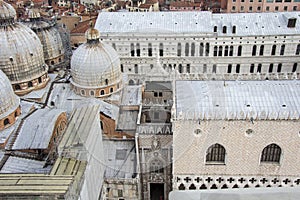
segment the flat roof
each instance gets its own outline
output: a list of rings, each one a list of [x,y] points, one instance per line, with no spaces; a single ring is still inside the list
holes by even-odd
[[[237,120],[250,119],[250,118],[262,120],[299,119],[300,113],[300,81],[296,80],[287,81],[176,81],[176,113],[178,119],[230,119]]]
[[[169,33],[182,33],[202,35],[208,34],[214,36],[216,34],[219,36],[242,36],[265,35],[292,35],[300,33],[300,21],[299,12],[249,13],[233,13],[213,14],[207,11],[200,12],[121,12],[103,12],[99,13],[95,26],[95,28],[99,30],[102,35],[117,33],[115,34],[126,33],[141,33],[145,34],[162,33],[168,34]],[[288,28],[287,26],[289,18],[295,18],[297,21],[295,28]],[[228,27],[226,33],[223,33],[223,28],[224,26]],[[233,26],[236,26],[236,33],[232,33]],[[217,33],[214,33],[214,26],[217,26]]]
[[[129,86],[129,85],[123,88],[122,98],[121,105],[128,106],[140,105],[142,100],[142,86],[140,85],[135,85]]]

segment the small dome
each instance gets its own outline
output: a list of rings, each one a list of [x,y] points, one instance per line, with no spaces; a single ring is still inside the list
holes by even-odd
[[[29,15],[32,13],[31,16],[30,21],[27,21],[23,22],[26,26],[30,28],[36,33],[40,40],[43,46],[44,58],[47,65],[56,66],[63,64],[64,60],[64,51],[63,42],[61,38],[60,34],[58,30],[55,26],[55,22],[41,18],[37,10],[30,10]]]
[[[0,86],[1,90],[0,95],[0,120],[3,119],[13,112],[19,107],[20,101],[18,96],[16,96],[13,90],[9,80],[4,73],[0,69]]]
[[[120,61],[119,57],[116,51],[110,46],[102,43],[94,44],[85,43],[79,46],[74,52],[71,61],[71,66],[72,78],[74,82],[80,85],[89,87],[89,86],[93,87],[102,86],[106,77],[114,76],[114,77],[118,75],[119,71]]]
[[[110,46],[99,41],[99,32],[95,29],[89,29],[86,33],[87,39],[86,43],[79,46],[74,52],[71,61],[71,66],[72,84],[80,88],[91,89],[104,88],[110,86],[116,86],[115,88],[111,88],[110,91],[115,91],[119,89],[119,83],[121,80],[120,64],[120,60],[118,55],[114,48]]]
[[[0,24],[0,49],[5,49],[5,51],[0,51],[0,68],[6,75],[10,80],[16,93],[22,95],[34,90],[45,86],[49,79],[47,75],[48,66],[45,63],[43,53],[42,45],[38,37],[31,29],[20,23],[13,21],[15,20],[10,18],[15,16],[15,11],[13,7],[6,3],[0,0],[0,16],[6,16]]]
[[[2,0],[0,0],[0,20],[5,20],[14,19],[16,15],[16,11],[15,10],[11,5],[7,3]]]
[[[93,28],[91,28],[86,31],[85,36],[88,41],[91,40],[99,40],[100,36],[100,34],[98,30]]]
[[[13,84],[17,82],[23,82],[32,79],[36,78],[47,72],[47,67],[45,64],[43,54],[42,45],[38,37],[32,30],[25,26],[19,23],[15,23],[13,27],[11,26],[7,26],[6,29],[0,29],[0,45],[1,49],[5,49],[5,51],[1,51],[0,56],[0,67],[3,71],[9,78]]]

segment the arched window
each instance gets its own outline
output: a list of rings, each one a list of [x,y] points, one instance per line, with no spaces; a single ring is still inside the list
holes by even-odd
[[[191,46],[191,56],[195,56],[195,43],[192,43]]]
[[[150,43],[148,43],[148,56],[151,57],[152,55],[152,44]]]
[[[204,44],[202,43],[200,43],[199,54],[201,56],[203,56],[204,48]]]
[[[252,56],[256,56],[256,52],[257,46],[255,45],[253,45],[252,52]]]
[[[186,43],[185,46],[185,56],[189,56],[189,43]]]
[[[123,64],[120,65],[121,69],[122,74],[124,71],[124,69]]]
[[[9,119],[7,117],[4,121],[4,126],[8,125],[9,123]]]
[[[273,45],[272,48],[271,55],[275,55],[276,51],[276,45]]]
[[[232,64],[228,64],[227,73],[231,73],[232,69]]]
[[[231,46],[230,47],[229,56],[233,56],[233,48],[235,47]]]
[[[181,43],[178,43],[177,48],[177,56],[181,56]]]
[[[38,79],[39,84],[40,83],[42,83],[42,78],[40,76]]]
[[[214,31],[216,34],[217,30],[217,26],[214,26]]]
[[[153,159],[150,163],[150,173],[163,173],[164,171],[163,167],[163,163],[158,159]]]
[[[81,90],[81,95],[85,95],[85,91],[83,90]]]
[[[280,55],[284,55],[285,50],[285,46],[286,45],[282,44],[280,50]]]
[[[102,89],[100,92],[100,95],[104,95],[105,93],[104,89],[103,91]]]
[[[135,54],[134,45],[135,44],[131,43],[131,48],[130,46],[131,52],[131,53],[132,58]]]
[[[130,80],[129,81],[129,85],[134,85],[134,81],[132,79]]]
[[[224,147],[222,145],[218,144],[213,144],[215,145],[210,146],[206,152],[206,162],[219,163],[225,163],[225,157],[226,151]]]
[[[205,56],[209,56],[209,51],[210,53],[209,47],[210,49],[210,44],[208,43],[206,43],[205,48]]]
[[[298,44],[296,50],[295,55],[299,55],[300,53],[300,44]]]
[[[236,67],[236,73],[240,73],[240,64],[237,64]]]
[[[228,50],[229,50],[228,46],[225,46],[224,56],[228,56]]]
[[[161,42],[159,45],[159,56],[163,56],[164,55],[163,48],[164,50],[163,45]]]
[[[114,89],[112,88],[110,88],[110,93],[113,93]]]
[[[33,87],[33,85],[31,81],[28,82],[28,87]]]
[[[19,84],[16,84],[15,86],[15,90],[21,90],[21,88]]]
[[[273,143],[274,144],[271,144],[265,147],[262,152],[261,158],[261,162],[272,162],[279,163],[280,161],[281,152],[281,148],[277,145]]]
[[[240,46],[242,45],[238,46],[238,51],[237,56],[241,56],[242,52],[242,46]]]
[[[236,26],[233,26],[232,29],[232,33],[235,34],[236,32]]]
[[[90,96],[94,96],[95,94],[93,90],[90,91]]]
[[[181,64],[180,63],[178,69],[179,73],[183,73],[183,68]]]
[[[138,42],[136,45],[136,54],[139,58],[140,56],[140,52],[141,52],[140,48],[140,44]]]
[[[297,63],[294,63],[293,65],[292,72],[296,72],[297,68]]]
[[[218,56],[222,56],[222,52],[223,50],[222,46],[219,46]]]
[[[105,84],[108,85],[108,79],[105,79]]]
[[[226,34],[227,32],[227,27],[225,26],[223,26],[223,33]]]
[[[218,51],[218,47],[216,46],[214,46],[214,56],[217,56]]]
[[[259,55],[262,56],[264,52],[264,45],[262,45],[261,44],[260,49]]]

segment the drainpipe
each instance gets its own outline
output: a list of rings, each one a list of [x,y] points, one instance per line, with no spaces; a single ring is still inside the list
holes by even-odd
[[[138,188],[138,199],[142,199],[141,194],[141,183],[140,179],[141,175],[140,172],[141,174],[140,169],[140,165],[139,150],[139,141],[138,139],[139,135],[140,134],[136,133],[135,138],[136,154],[137,164],[136,162],[137,168],[137,172]]]

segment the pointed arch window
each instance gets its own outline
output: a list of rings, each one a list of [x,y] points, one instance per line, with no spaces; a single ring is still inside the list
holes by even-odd
[[[225,163],[225,156],[226,152],[225,148],[221,145],[217,143],[211,146],[210,146],[206,152],[206,163],[221,163],[221,164]]]
[[[265,147],[262,152],[261,158],[261,162],[266,162],[279,163],[280,161],[281,153],[281,149],[278,145],[273,143],[274,144],[271,144]]]

